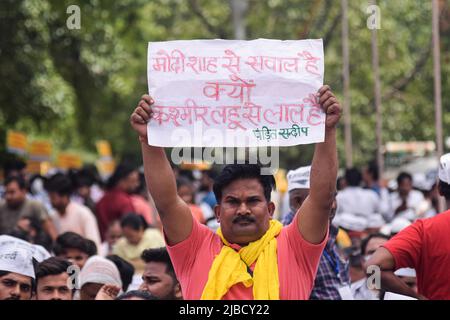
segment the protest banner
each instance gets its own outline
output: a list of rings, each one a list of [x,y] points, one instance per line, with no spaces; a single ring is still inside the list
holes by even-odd
[[[96,146],[98,154],[99,154],[100,158],[111,158],[112,156],[111,146],[109,142],[110,141],[103,140],[99,140],[96,142]]]
[[[324,141],[324,124],[325,116],[318,103],[316,92],[323,84],[324,64],[323,45],[322,40],[296,40],[288,41],[260,39],[249,41],[227,40],[203,40],[150,42],[148,46],[148,79],[149,93],[156,102],[153,107],[153,119],[148,126],[149,145],[168,147],[186,146],[202,147],[287,146],[320,142]]]
[[[42,140],[38,141],[34,141],[30,143],[29,150],[29,156],[31,160],[38,161],[50,161],[52,152],[52,145],[50,141]]]
[[[98,160],[97,159],[96,164],[97,168],[102,178],[106,179],[110,177],[114,172],[116,168],[116,162],[111,158],[102,158]]]
[[[26,134],[23,133],[18,131],[8,130],[7,133],[7,149],[9,152],[17,154],[22,155],[26,154],[27,144],[27,138]]]
[[[80,156],[76,154],[70,153],[60,153],[58,156],[57,160],[57,164],[58,168],[63,169],[80,169],[82,166],[82,161]]]

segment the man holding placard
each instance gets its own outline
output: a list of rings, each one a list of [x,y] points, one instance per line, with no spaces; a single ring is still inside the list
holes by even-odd
[[[205,57],[196,57],[209,63],[202,64],[189,55],[184,42],[176,50],[176,43],[168,43],[177,64],[167,64],[165,51],[159,50],[158,60],[152,60],[154,69],[175,71],[173,77],[165,75],[164,79],[178,80],[178,85],[198,80],[189,88],[195,94],[195,84],[209,82],[224,84],[224,75],[219,73],[219,66],[225,66],[231,72],[230,81],[239,71],[240,81],[246,85],[255,84],[253,93],[258,93],[258,99],[253,100],[259,107],[252,117],[242,112],[248,96],[244,95],[234,106],[236,111],[230,121],[221,122],[225,134],[234,130],[236,135],[258,130],[263,131],[268,121],[274,123],[269,135],[271,142],[265,138],[263,145],[288,145],[317,142],[311,168],[311,181],[310,194],[298,211],[293,223],[283,229],[282,224],[272,219],[275,207],[270,200],[270,192],[275,184],[273,176],[262,174],[262,169],[258,164],[229,164],[215,180],[214,190],[218,203],[214,210],[220,225],[217,235],[194,220],[186,204],[177,196],[175,178],[162,146],[170,146],[168,139],[154,143],[153,132],[164,131],[166,135],[183,121],[188,125],[189,114],[194,115],[199,104],[191,99],[183,117],[175,114],[167,121],[161,110],[177,103],[177,99],[183,100],[183,88],[175,91],[169,89],[175,81],[162,82],[160,90],[149,81],[150,91],[157,101],[148,95],[144,95],[130,118],[131,124],[138,133],[141,144],[146,179],[148,188],[154,199],[163,225],[168,249],[185,299],[308,299],[311,291],[322,251],[326,243],[330,210],[334,196],[337,171],[336,129],[342,109],[328,86],[322,86],[323,74],[323,52],[315,55],[302,47],[296,56],[272,56],[268,52],[251,51],[252,41],[246,42],[214,40],[210,43],[203,41]],[[207,96],[215,96],[210,106],[206,105],[207,99],[199,98],[204,125],[218,119],[213,113],[231,101],[219,102],[219,97],[206,90]],[[313,141],[300,141],[290,128],[294,126],[311,128],[314,132]],[[310,46],[310,42],[270,42],[275,49],[283,50],[283,46]],[[287,113],[267,116],[277,110],[285,112],[284,105],[292,105],[304,114]],[[258,92],[258,78],[249,79],[250,72],[260,72],[263,91]],[[268,91],[271,85],[287,97],[271,97]],[[188,75],[177,77],[184,69],[196,67],[190,81]],[[223,57],[231,58],[228,64],[220,62],[219,49],[223,50]],[[255,135],[247,141],[250,146],[260,145]],[[254,47],[263,48],[262,40],[257,40]],[[225,139],[216,146],[231,146]],[[234,92],[226,92],[230,99],[235,99]],[[283,70],[281,61],[288,61]],[[204,76],[206,72],[219,74]],[[194,141],[188,146],[198,146]],[[286,70],[290,74],[279,75]],[[153,70],[149,66],[149,77]],[[213,146],[211,141],[205,146]],[[169,90],[174,99],[168,96]],[[219,89],[217,94],[225,93]],[[303,59],[309,59],[305,65]],[[291,136],[285,139],[283,134]],[[232,146],[243,146],[237,143]]]

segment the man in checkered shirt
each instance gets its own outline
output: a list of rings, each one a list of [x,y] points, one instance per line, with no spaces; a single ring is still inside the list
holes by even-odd
[[[340,256],[336,241],[336,237],[339,229],[331,224],[336,211],[336,200],[334,200],[330,216],[329,238],[323,252],[315,279],[314,286],[310,296],[311,300],[331,300],[352,299],[350,288],[349,268],[348,261],[343,260]],[[289,203],[290,211],[283,219],[283,224],[287,225],[291,223],[298,209],[309,194],[309,186],[310,166],[298,168],[296,171],[289,171],[287,178],[288,180]]]

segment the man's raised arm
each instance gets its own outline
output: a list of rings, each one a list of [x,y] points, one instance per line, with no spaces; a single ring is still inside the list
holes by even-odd
[[[151,146],[147,144],[147,124],[151,118],[153,113],[151,106],[154,102],[150,96],[144,94],[130,118],[131,125],[139,135],[143,159],[144,171],[147,187],[155,202],[156,207],[160,216],[164,231],[169,245],[174,245],[188,238],[191,232],[193,220],[192,215],[187,205],[182,199],[178,197],[175,178],[171,167],[163,148]]]
[[[311,168],[310,185],[310,191],[309,195],[297,213],[298,215],[298,227],[300,232],[304,239],[311,243],[316,244],[321,243],[327,234],[330,212],[336,189],[336,182],[338,166],[336,142],[336,126],[340,118],[341,110],[339,103],[331,91],[329,86],[323,86],[319,91],[319,103],[326,114],[325,129],[325,142],[316,144]]]

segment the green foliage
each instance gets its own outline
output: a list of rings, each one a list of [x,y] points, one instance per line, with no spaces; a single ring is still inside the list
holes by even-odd
[[[147,91],[146,68],[147,42],[152,41],[204,38],[233,38],[233,28],[229,3],[222,0],[77,0],[1,0],[0,5],[0,27],[2,34],[0,42],[0,154],[4,148],[5,133],[8,128],[22,129],[31,135],[51,138],[57,148],[75,148],[94,152],[96,139],[109,139],[116,155],[133,157],[139,162],[138,142],[128,123],[128,117],[141,95]],[[381,29],[378,33],[383,101],[383,140],[434,140],[433,82],[431,40],[431,7],[429,1],[378,1],[381,8]],[[245,20],[248,38],[274,38],[285,39],[324,38],[326,58],[326,81],[338,96],[342,98],[342,85],[341,10],[340,1],[322,0],[250,0]],[[352,0],[349,7],[351,78],[351,103],[354,156],[357,164],[363,164],[375,155],[375,130],[373,76],[371,61],[371,32],[366,26],[368,1]],[[443,9],[441,29],[442,77],[445,137],[449,135],[450,115],[450,76],[450,17],[449,2],[441,1]],[[307,163],[311,159],[312,147],[282,148],[282,165],[291,167]],[[73,3],[81,7],[81,30],[70,30],[66,27],[67,7]],[[339,135],[339,153],[342,164],[344,159],[342,131]]]

